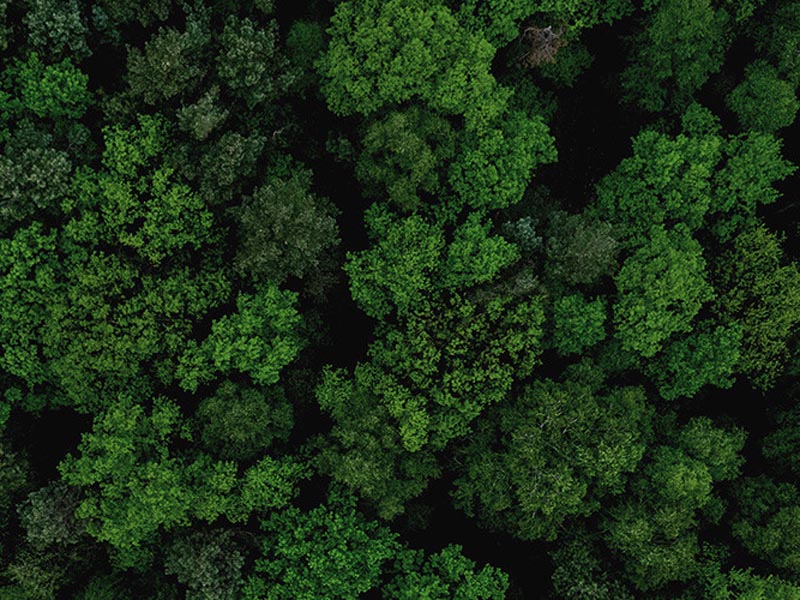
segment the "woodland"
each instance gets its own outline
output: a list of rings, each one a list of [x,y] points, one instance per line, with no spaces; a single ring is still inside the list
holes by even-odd
[[[776,0],[0,0],[0,600],[800,600],[800,124],[800,1]]]

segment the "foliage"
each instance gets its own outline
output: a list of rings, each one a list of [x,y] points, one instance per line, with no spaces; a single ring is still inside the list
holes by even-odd
[[[613,273],[617,267],[618,241],[610,224],[593,218],[585,213],[571,215],[561,210],[551,215],[545,234],[546,271],[551,278],[569,285],[594,284],[603,276]]]
[[[618,295],[613,308],[615,324],[623,349],[634,351],[645,357],[652,357],[662,348],[665,341],[673,334],[692,330],[691,322],[704,303],[713,297],[713,291],[705,278],[705,262],[700,244],[690,236],[686,226],[677,226],[670,231],[660,226],[654,226],[650,232],[650,240],[627,259],[615,278]]]
[[[397,550],[396,536],[376,522],[367,520],[356,510],[354,498],[335,493],[326,504],[304,513],[292,508],[274,514],[261,522],[262,530],[267,535],[261,546],[261,557],[257,559],[255,568],[258,578],[251,578],[245,589],[244,598],[250,599],[279,600],[283,599],[310,600],[322,597],[335,599],[354,599],[378,584],[383,565]]]
[[[779,77],[775,68],[765,61],[757,61],[746,67],[744,80],[727,96],[727,104],[738,117],[741,124],[744,128],[772,133],[793,123],[800,105],[793,85]],[[768,103],[770,110],[763,110]]]
[[[654,4],[658,6],[647,18],[643,30],[632,39],[633,50],[630,64],[622,74],[621,83],[627,98],[645,110],[653,112],[662,110],[666,107],[681,109],[690,103],[694,93],[704,84],[710,75],[718,71],[722,65],[727,37],[727,13],[714,7],[710,0],[665,0]]]
[[[189,29],[181,33],[172,27],[161,29],[147,41],[142,52],[137,48],[129,48],[127,68],[131,93],[135,96],[140,97],[148,104],[155,104],[192,91],[204,73],[201,58],[201,54],[207,42],[207,36],[201,31]]]
[[[80,6],[76,0],[59,1],[55,0],[28,0],[29,9],[24,18],[27,28],[30,42],[38,51],[47,52],[50,56],[69,55],[79,60],[87,56],[91,53],[86,42],[86,37],[88,30],[85,17],[81,13]]]
[[[244,558],[233,539],[233,533],[228,530],[213,530],[206,532],[192,532],[176,537],[166,552],[164,563],[165,573],[176,576],[180,582],[187,586],[186,600],[235,600],[240,598],[240,589],[242,584],[241,571],[244,564]]]
[[[423,197],[434,196],[442,190],[444,164],[452,158],[455,152],[455,135],[448,121],[432,113],[413,107],[403,111],[394,111],[384,118],[373,122],[366,129],[362,142],[363,149],[356,166],[356,175],[365,185],[366,190],[374,194],[385,192],[386,196],[401,208],[411,210],[420,206]]]
[[[426,557],[422,551],[407,551],[402,553],[398,560],[398,573],[382,590],[382,597],[387,600],[415,600],[421,598],[433,600],[501,600],[505,598],[509,580],[504,572],[488,565],[475,572],[475,563],[463,555],[461,546],[449,545],[439,552]]]
[[[795,263],[785,264],[779,239],[761,225],[744,231],[733,240],[733,247],[723,254],[713,272],[717,274],[720,293],[714,303],[717,310],[729,321],[739,320],[742,327],[742,340],[738,370],[746,375],[760,388],[768,388],[783,368],[787,351],[787,341],[800,321],[800,298],[799,294],[800,276]]]
[[[82,500],[80,489],[68,485],[60,481],[54,481],[37,491],[30,493],[25,502],[19,505],[18,510],[21,523],[26,530],[26,538],[32,545],[42,547],[54,544],[70,544],[79,541],[84,531],[83,525],[75,516],[75,512]]]
[[[290,68],[288,59],[277,48],[278,39],[276,22],[272,21],[265,27],[260,27],[248,18],[240,19],[230,15],[227,20],[220,39],[222,50],[217,59],[219,76],[236,95],[244,100],[250,109],[259,104],[271,102],[282,94],[286,93],[299,75]]]
[[[731,528],[733,533],[748,551],[768,561],[776,567],[793,574],[800,570],[800,550],[797,543],[797,524],[800,513],[800,496],[795,486],[785,483],[777,483],[765,477],[744,478],[739,482],[736,495],[739,508]]]
[[[592,346],[605,338],[606,334],[604,327],[606,316],[606,306],[602,299],[598,298],[589,303],[581,294],[573,294],[557,300],[553,308],[553,319],[554,323],[553,342],[556,349],[561,355],[575,354],[580,353],[584,348]]]
[[[472,123],[481,123],[501,113],[507,94],[499,88],[489,71],[494,49],[483,37],[462,27],[447,7],[438,3],[426,3],[421,0],[405,1],[351,0],[337,4],[329,31],[331,39],[327,50],[318,61],[318,70],[323,79],[322,90],[331,111],[339,115],[370,114],[384,106],[419,98],[435,110],[450,114],[464,114]]]
[[[301,318],[296,309],[296,293],[280,290],[273,282],[260,287],[256,294],[239,294],[236,303],[236,312],[219,318],[212,323],[210,335],[199,345],[190,346],[182,358],[178,373],[183,389],[195,390],[199,383],[212,380],[216,373],[228,374],[234,369],[248,374],[257,385],[271,385],[277,382],[280,370],[294,359],[305,343],[299,329]]]
[[[738,454],[744,443],[744,433],[740,431],[725,431],[714,427],[708,419],[690,420],[683,429],[674,432],[672,443],[652,445],[643,463],[644,467],[631,481],[629,493],[609,511],[602,527],[608,546],[623,557],[627,575],[634,586],[641,591],[651,590],[670,582],[690,580],[696,571],[699,546],[697,529],[698,511],[703,510],[713,516],[717,502],[713,496],[714,482],[736,478],[742,461]]]
[[[191,515],[210,521],[225,511],[225,497],[235,485],[236,469],[234,463],[214,462],[202,456],[187,462],[170,451],[171,441],[183,435],[180,412],[177,406],[163,399],[156,399],[148,415],[142,406],[122,397],[117,403],[95,419],[94,431],[84,436],[79,448],[80,456],[68,455],[59,468],[64,482],[85,488],[86,497],[76,509],[76,517],[87,520],[86,527],[89,534],[122,550],[133,548],[152,539],[160,528],[168,529],[189,524]]]
[[[683,338],[670,343],[649,370],[650,375],[658,387],[660,396],[667,400],[673,400],[680,397],[693,397],[703,386],[708,384],[723,388],[729,388],[734,382],[733,376],[739,363],[742,334],[742,328],[737,324],[713,327],[709,322],[696,324],[696,331],[687,335]]]
[[[207,450],[226,460],[244,461],[254,458],[272,445],[274,441],[287,439],[293,425],[293,409],[280,388],[262,389],[238,386],[230,381],[223,381],[214,394],[204,399],[198,407],[195,417],[201,432],[200,439]]]
[[[239,213],[241,244],[236,259],[237,268],[248,273],[257,281],[268,280],[279,284],[288,276],[303,277],[306,273],[319,265],[321,255],[338,243],[338,230],[335,218],[335,210],[325,199],[319,198],[310,191],[311,183],[310,174],[297,170],[290,179],[283,180],[277,178],[255,190],[252,196],[245,199]]]
[[[599,397],[588,385],[570,381],[560,384],[547,379],[526,388],[513,405],[497,409],[492,421],[499,422],[499,432],[486,423],[465,448],[463,473],[456,482],[455,503],[469,514],[478,514],[486,524],[503,527],[523,539],[554,539],[565,520],[578,515],[588,515],[597,510],[604,495],[621,493],[627,474],[636,468],[646,449],[651,411],[645,404],[643,390],[636,388],[621,388]],[[494,451],[499,437],[500,449]]]
[[[633,156],[624,159],[612,173],[603,178],[597,187],[597,211],[601,218],[622,223],[628,238],[636,242],[644,241],[652,226],[680,221],[693,230],[702,226],[705,215],[711,208],[711,180],[720,159],[722,140],[717,136],[691,136],[679,135],[673,138],[652,130],[645,130],[633,139]]]

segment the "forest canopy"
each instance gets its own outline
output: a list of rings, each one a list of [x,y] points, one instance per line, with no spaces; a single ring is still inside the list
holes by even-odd
[[[793,0],[142,0],[0,0],[0,600],[531,600],[800,600],[800,123],[800,2]]]

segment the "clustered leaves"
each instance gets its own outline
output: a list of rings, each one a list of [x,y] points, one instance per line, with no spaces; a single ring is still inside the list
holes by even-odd
[[[494,600],[535,597],[574,600],[800,599],[800,414],[798,399],[800,300],[792,133],[800,105],[800,2],[792,0],[465,0],[343,0],[332,3],[143,0],[0,0],[0,599],[17,600],[338,600]]]

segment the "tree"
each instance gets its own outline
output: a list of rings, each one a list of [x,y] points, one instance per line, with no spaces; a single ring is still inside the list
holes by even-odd
[[[631,13],[635,6],[628,0],[616,0],[600,3],[588,2],[581,0],[545,0],[534,5],[521,1],[491,0],[487,2],[479,2],[475,0],[468,0],[461,4],[457,15],[460,21],[471,29],[482,32],[496,48],[500,48],[517,38],[522,20],[531,17],[547,23],[564,23],[574,32],[594,27],[601,23],[608,24]]]
[[[796,167],[782,157],[780,140],[771,135],[760,132],[752,131],[729,140],[724,152],[725,160],[714,176],[715,194],[713,205],[715,211],[728,214],[719,215],[711,230],[724,242],[727,242],[736,234],[749,227],[756,226],[759,222],[756,217],[756,210],[759,204],[771,204],[780,197],[780,193],[773,187],[774,183],[783,179],[795,172]]]
[[[356,165],[356,174],[369,194],[384,194],[402,209],[413,210],[421,206],[428,197],[437,195],[443,190],[444,176],[447,164],[455,154],[455,133],[447,120],[416,106],[412,106],[405,110],[391,112],[385,118],[373,121],[366,129],[362,141],[363,149]]]
[[[553,343],[556,349],[561,355],[578,354],[583,350],[603,340],[607,336],[604,326],[606,318],[606,305],[602,298],[597,298],[589,303],[581,294],[573,294],[557,299],[553,307]]]
[[[527,387],[510,405],[499,407],[477,422],[477,431],[464,449],[454,494],[455,504],[470,515],[477,514],[486,525],[504,529],[525,540],[542,539],[554,540],[566,520],[579,516],[587,516],[599,508],[604,495],[621,493],[628,474],[635,470],[645,451],[650,435],[651,410],[646,406],[643,391],[638,388],[620,388],[602,397],[587,384],[568,381],[561,383],[545,380]]]
[[[422,598],[433,600],[501,600],[505,598],[508,585],[508,577],[500,570],[488,565],[476,572],[474,562],[463,555],[461,546],[449,545],[438,553],[426,556],[422,551],[405,550],[399,554],[395,568],[398,572],[382,589],[382,597],[386,600],[416,600]]]
[[[619,223],[627,244],[640,243],[646,239],[652,226],[680,221],[693,231],[703,226],[706,213],[712,208],[712,180],[720,160],[723,141],[718,135],[689,136],[681,134],[674,138],[653,130],[644,130],[633,139],[633,156],[624,159],[613,172],[603,178],[597,186],[596,214],[602,219]]]
[[[672,231],[656,225],[651,229],[649,242],[641,247],[626,260],[616,277],[617,299],[613,307],[614,319],[618,337],[624,349],[634,351],[645,357],[653,357],[663,346],[665,341],[674,334],[691,331],[692,321],[704,303],[713,297],[713,290],[705,278],[705,262],[700,244],[690,236],[687,227],[678,225]]]
[[[240,245],[235,262],[238,269],[249,274],[255,281],[269,281],[280,283],[289,276],[302,277],[319,266],[322,255],[338,243],[338,229],[335,218],[336,210],[326,199],[318,197],[310,191],[311,183],[311,172],[297,170],[287,179],[274,178],[267,184],[256,188],[252,196],[246,198],[238,212],[240,227]]]
[[[777,483],[764,476],[741,479],[737,484],[735,496],[738,508],[731,527],[733,533],[747,550],[757,556],[768,561],[777,568],[784,570],[794,576],[800,571],[800,545],[798,545],[798,519],[800,519],[800,495],[794,485],[786,483]]]
[[[199,192],[208,206],[215,206],[230,203],[233,198],[243,195],[242,189],[254,175],[266,143],[266,138],[255,132],[247,136],[227,130],[200,158],[199,171],[196,175],[199,181]]]
[[[732,111],[736,113],[743,128],[772,133],[792,124],[800,107],[795,91],[795,86],[780,77],[774,67],[765,61],[760,60],[748,65],[745,71],[745,79],[726,97],[726,103]],[[768,104],[771,110],[763,110]]]
[[[713,304],[715,311],[727,322],[740,322],[742,327],[742,342],[737,370],[748,376],[755,385],[763,389],[768,388],[784,368],[788,340],[800,321],[800,273],[794,263],[784,265],[783,255],[779,239],[762,225],[743,230],[733,241],[733,246],[719,257],[713,270],[717,295]]]
[[[171,446],[175,437],[187,437],[182,431],[180,411],[176,405],[163,399],[156,399],[148,415],[143,406],[122,397],[118,402],[96,418],[93,431],[83,436],[78,457],[68,455],[58,468],[65,483],[84,488],[85,497],[76,510],[76,517],[86,520],[86,531],[99,541],[104,541],[123,551],[137,549],[141,544],[152,540],[160,528],[168,529],[188,524],[192,515],[211,522],[226,510],[226,497],[236,484],[236,467],[233,463],[215,462],[201,456],[190,462],[175,455]]]
[[[785,2],[765,7],[768,17],[753,24],[753,34],[758,52],[765,54],[777,68],[780,75],[788,80],[795,88],[800,81],[800,61],[798,57],[800,25],[800,2]]]
[[[657,5],[645,22],[643,31],[632,39],[631,62],[622,74],[622,86],[628,99],[635,102],[644,110],[654,112],[661,111],[666,107],[681,110],[691,102],[693,94],[704,84],[710,75],[718,71],[722,65],[727,42],[728,16],[724,10],[714,8],[710,0],[667,0],[658,3],[650,2],[649,6]]]
[[[265,28],[247,18],[239,19],[231,14],[226,21],[220,40],[221,51],[217,58],[218,74],[222,81],[251,109],[260,104],[269,103],[287,92],[300,75],[297,71],[291,67],[288,58],[278,50],[278,24],[274,21],[270,21]]]
[[[556,162],[556,151],[554,142],[544,121],[540,116],[530,117],[518,110],[504,114],[501,118],[487,126],[476,130],[465,130],[455,160],[451,163],[449,171],[449,182],[461,205],[465,205],[477,210],[506,208],[520,201],[534,171],[539,165]]]
[[[83,498],[79,489],[68,485],[61,481],[53,481],[44,487],[29,494],[26,500],[18,506],[17,510],[19,514],[21,524],[25,529],[28,542],[37,547],[44,547],[55,544],[73,544],[80,541],[85,532],[85,528],[82,522],[76,518],[75,513]]]
[[[633,600],[634,597],[623,583],[615,577],[611,569],[605,568],[602,551],[598,540],[582,527],[575,527],[560,536],[558,544],[551,553],[554,569],[551,579],[555,592],[565,600],[584,600],[588,598],[595,600]]]
[[[186,600],[237,600],[241,598],[242,574],[245,559],[230,530],[192,531],[176,536],[165,552],[164,569],[167,574],[176,576],[181,583],[187,586]]]
[[[178,369],[179,384],[185,389],[195,391],[199,383],[212,380],[217,372],[226,374],[234,370],[249,374],[256,385],[272,385],[278,381],[280,370],[294,359],[306,343],[299,329],[302,319],[296,308],[297,294],[280,290],[273,282],[260,287],[256,294],[239,294],[236,301],[236,312],[219,318],[212,325],[210,335],[199,345],[192,343],[181,359]]]
[[[715,326],[708,321],[699,323],[695,327],[696,331],[668,344],[652,365],[647,368],[647,373],[657,385],[661,397],[667,400],[673,400],[679,397],[691,398],[705,385],[709,384],[721,388],[729,388],[734,382],[733,376],[739,364],[742,329],[737,322],[728,326],[720,325]]]
[[[128,55],[128,80],[132,94],[143,99],[146,104],[155,104],[176,97],[181,97],[193,91],[207,70],[203,65],[202,54],[208,43],[208,35],[196,26],[188,26],[184,32],[180,32],[173,28],[162,28],[144,44],[144,54],[137,48],[130,48]],[[188,25],[196,25],[190,21]]]
[[[713,426],[708,418],[691,419],[681,430],[671,426],[663,428],[668,438],[651,446],[642,463],[643,468],[631,478],[628,492],[609,510],[601,525],[606,544],[622,558],[626,575],[637,590],[645,591],[654,590],[671,582],[691,580],[698,571],[697,559],[700,549],[698,539],[698,519],[700,513],[711,522],[718,522],[724,508],[713,494],[713,483],[736,478],[743,461],[739,454],[744,443],[745,433],[739,430],[725,431]]]
[[[60,202],[69,189],[72,164],[67,154],[51,146],[52,138],[48,135],[36,135],[33,131],[18,132],[6,143],[5,151],[0,157],[0,231],[6,231],[18,223],[37,213],[52,214],[58,212]]]
[[[91,54],[86,39],[88,32],[85,16],[82,14],[77,0],[68,0],[64,2],[53,0],[31,0],[27,2],[29,9],[23,19],[28,31],[28,41],[39,51],[45,53],[52,58],[56,58],[60,56],[70,56],[77,60],[81,60]]]
[[[93,190],[99,197],[98,209],[113,240],[134,249],[156,265],[170,254],[188,246],[197,248],[207,240],[214,220],[201,198],[187,185],[175,176],[174,168],[165,163],[164,158],[168,142],[168,126],[162,118],[139,115],[138,126],[127,128],[117,126],[104,128],[106,148],[103,154],[103,163],[106,169],[97,175],[97,189]]]
[[[92,100],[92,96],[88,89],[88,76],[72,64],[69,58],[63,59],[60,63],[47,65],[42,63],[37,52],[32,52],[24,63],[17,63],[16,75],[20,101],[24,108],[37,116],[55,120],[78,119],[83,116]]]
[[[777,413],[775,418],[777,426],[764,439],[762,446],[762,454],[771,462],[791,473],[793,477],[800,473],[800,454],[798,450],[800,446],[800,410],[794,407]]]
[[[219,97],[219,91],[218,87],[213,87],[202,95],[200,99],[193,103],[182,107],[178,112],[178,121],[182,130],[186,131],[199,141],[203,141],[229,117],[229,110],[218,107]]]
[[[278,512],[261,521],[261,528],[265,535],[255,567],[256,575],[248,579],[243,598],[271,600],[315,600],[322,597],[334,600],[355,598],[378,585],[384,564],[399,550],[396,535],[374,521],[369,521],[356,510],[354,497],[334,492],[326,503],[305,513],[293,508]]]
[[[277,441],[286,441],[291,431],[294,422],[292,405],[288,402],[282,389],[277,387],[267,389],[239,386],[230,381],[225,381],[219,386],[214,394],[202,400],[195,415],[195,420],[200,431],[200,439],[205,448],[225,460],[246,461],[258,456]]]
[[[618,268],[617,257],[619,246],[613,227],[609,223],[595,219],[587,213],[571,214],[561,211],[556,211],[550,217],[544,236],[546,259],[544,266],[549,278],[570,286],[595,284],[601,277],[612,274]]]
[[[453,232],[453,242],[446,246],[444,228],[417,215],[398,219],[376,204],[368,212],[366,219],[369,234],[377,241],[372,247],[359,253],[349,253],[345,270],[350,277],[350,287],[353,298],[368,315],[381,319],[395,311],[401,316],[419,306],[425,297],[437,290],[459,290],[491,281],[504,268],[514,263],[519,256],[516,247],[500,236],[490,235],[490,225],[475,214]]]
[[[440,475],[440,469],[432,453],[424,449],[411,453],[404,447],[397,427],[386,407],[356,372],[356,377],[349,377],[347,373],[326,368],[323,373],[322,383],[315,390],[316,399],[321,409],[332,416],[334,424],[326,439],[316,441],[315,465],[321,472],[357,491],[360,496],[372,502],[382,518],[389,519],[403,512],[406,503],[423,492],[429,480]]]
[[[425,3],[420,0],[379,2],[375,0],[352,0],[338,4],[331,20],[329,47],[316,64],[323,79],[322,90],[331,111],[339,115],[370,114],[385,106],[419,98],[435,110],[450,114],[465,114],[471,123],[483,123],[502,113],[508,94],[498,86],[489,71],[494,49],[483,37],[462,27],[445,5]]]
[[[781,579],[771,574],[766,576],[759,575],[750,570],[732,569],[728,572],[716,574],[707,584],[703,591],[704,597],[713,600],[724,600],[728,598],[745,598],[749,600],[796,600],[800,598],[800,587],[793,582]]]

